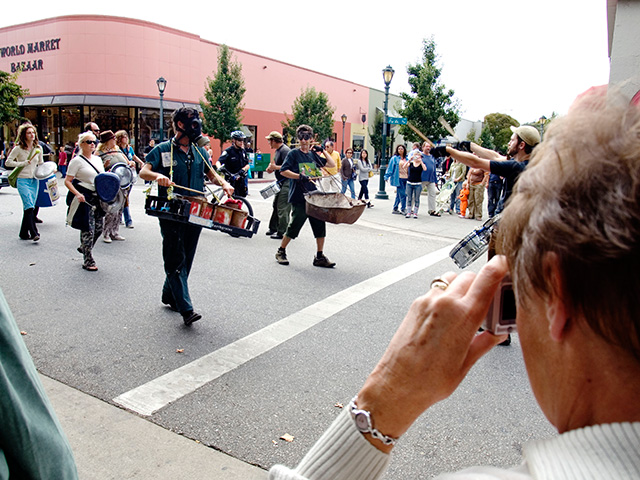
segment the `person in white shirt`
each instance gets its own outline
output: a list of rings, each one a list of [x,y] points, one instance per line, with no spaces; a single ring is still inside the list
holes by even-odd
[[[395,443],[426,410],[451,395],[480,357],[507,337],[486,332],[477,332],[504,277],[510,272],[515,292],[517,329],[530,382],[540,408],[561,435],[524,444],[522,464],[514,468],[476,467],[438,477],[444,479],[640,479],[640,304],[634,297],[640,290],[640,110],[614,91],[606,95],[586,94],[577,101],[566,116],[553,120],[542,142],[533,153],[529,166],[519,177],[513,193],[501,217],[497,240],[497,255],[477,273],[447,273],[432,282],[430,291],[415,300],[382,358],[358,394],[293,471],[277,464],[270,471],[270,479],[376,479],[382,477]]]

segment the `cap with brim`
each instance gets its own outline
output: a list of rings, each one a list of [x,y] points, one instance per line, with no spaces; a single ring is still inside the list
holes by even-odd
[[[269,135],[265,137],[266,139],[270,140],[274,139],[280,141],[284,140],[283,139],[283,137],[279,132],[275,131],[272,131]]]
[[[530,125],[518,126],[520,127],[511,126],[511,131],[515,133],[520,138],[529,146],[536,146],[541,141],[540,134],[537,128]]]

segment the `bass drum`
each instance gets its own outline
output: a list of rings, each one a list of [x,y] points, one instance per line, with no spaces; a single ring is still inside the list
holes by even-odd
[[[110,171],[118,176],[120,180],[120,189],[126,189],[130,187],[134,181],[134,174],[131,168],[127,165],[120,163],[118,163],[111,168]]]

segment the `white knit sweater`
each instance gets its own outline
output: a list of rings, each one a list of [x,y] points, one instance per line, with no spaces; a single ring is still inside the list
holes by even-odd
[[[442,474],[436,478],[442,480],[519,480],[538,479],[543,480],[560,479],[581,480],[590,479],[623,480],[640,479],[640,422],[600,425],[574,430],[550,439],[530,442],[524,446],[524,464],[512,469],[504,469],[493,467],[473,467],[454,473]],[[344,410],[302,460],[294,471],[278,464],[269,471],[269,480],[357,480],[374,480],[383,476],[391,456],[381,452],[374,447],[360,434],[350,416],[349,412]]]

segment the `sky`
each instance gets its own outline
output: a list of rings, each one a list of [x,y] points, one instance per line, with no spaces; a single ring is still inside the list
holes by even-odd
[[[454,90],[463,119],[476,121],[491,113],[506,113],[522,123],[532,122],[543,116],[566,113],[573,100],[589,87],[608,83],[609,71],[606,0],[539,0],[532,2],[521,0],[418,0],[372,1],[327,0],[316,2],[285,0],[246,0],[239,2],[200,1],[174,2],[179,8],[167,8],[172,2],[117,0],[106,2],[59,2],[32,0],[26,4],[5,1],[0,17],[0,28],[50,17],[79,14],[101,14],[141,19],[195,34],[206,40],[296,65],[374,88],[384,90],[382,71],[388,64],[394,68],[395,74],[390,86],[391,93],[409,92],[407,66],[421,61],[423,39],[433,37],[442,72],[440,80],[446,88]]]

